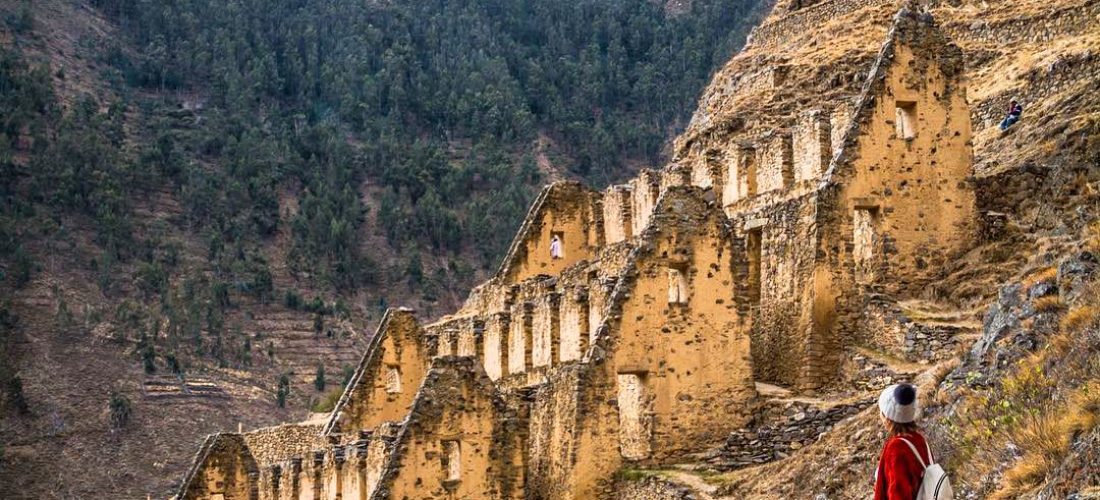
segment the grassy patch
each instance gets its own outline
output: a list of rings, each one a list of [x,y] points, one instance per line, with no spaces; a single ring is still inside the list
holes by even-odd
[[[319,399],[314,402],[311,406],[311,412],[320,413],[330,412],[334,409],[342,394],[343,390],[342,388],[336,388],[327,392]]]
[[[1004,486],[992,497],[996,499],[1015,498],[1039,485],[1048,475],[1060,465],[1069,453],[1072,439],[1081,433],[1089,431],[1100,425],[1100,382],[1093,381],[1070,394],[1067,404],[1048,407],[1047,411],[1027,416],[1011,433],[1012,441],[1026,453],[1004,474]]]
[[[1047,282],[1053,282],[1057,277],[1057,268],[1053,266],[1046,267],[1040,268],[1034,270],[1025,276],[1022,281],[1022,284],[1025,289],[1029,289],[1037,284]]]
[[[1065,304],[1059,296],[1054,295],[1039,298],[1034,300],[1033,305],[1034,309],[1038,312],[1044,313],[1055,312],[1065,308]]]

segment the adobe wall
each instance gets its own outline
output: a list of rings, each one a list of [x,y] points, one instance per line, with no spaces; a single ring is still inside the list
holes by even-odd
[[[534,388],[530,405],[529,436],[526,449],[528,500],[570,500],[606,498],[607,480],[618,469],[621,462],[617,436],[611,424],[616,417],[600,388],[604,385],[592,383],[599,374],[588,364],[572,364],[555,371],[544,384]]]
[[[540,274],[553,275],[582,260],[590,259],[593,252],[603,244],[602,225],[603,216],[598,193],[576,182],[559,182],[546,187],[532,207],[516,236],[498,274],[506,282],[515,283]],[[550,253],[550,242],[555,233],[562,239],[562,258],[553,258]]]
[[[877,211],[876,226],[882,237],[876,243],[884,279],[880,281],[887,290],[902,291],[920,283],[920,277],[944,262],[949,254],[960,251],[969,245],[975,221],[975,194],[967,179],[972,173],[972,161],[970,116],[962,81],[962,55],[957,47],[940,47],[927,40],[930,36],[912,35],[911,42],[917,44],[916,51],[907,43],[898,43],[881,93],[873,104],[873,110],[861,126],[858,144],[847,158],[846,172],[841,173],[841,205],[829,207],[848,216],[840,219],[849,222],[851,212],[862,206]],[[907,102],[916,104],[916,136],[908,139],[898,136],[896,108]],[[844,231],[849,241],[853,232]]]
[[[400,421],[404,419],[427,370],[428,365],[436,346],[426,344],[426,339],[412,311],[407,309],[390,309],[387,313],[360,364],[349,383],[348,388],[339,401],[325,430],[326,434],[342,435],[344,440],[354,438],[360,430],[376,428],[384,422]]]
[[[953,253],[964,250],[970,243],[976,216],[973,188],[967,179],[971,172],[970,116],[962,80],[963,63],[961,51],[941,37],[929,15],[900,10],[844,139],[844,147],[831,164],[827,186],[821,193],[817,221],[821,236],[817,242],[818,263],[815,272],[814,330],[806,348],[811,353],[803,364],[802,388],[818,387],[834,375],[840,344],[874,340],[858,330],[867,290],[888,293],[899,299],[919,291],[925,278]],[[907,113],[914,134],[907,138],[897,124]]]
[[[517,499],[523,497],[522,424],[509,409],[476,360],[468,357],[443,357],[436,359],[417,397],[416,403],[395,440],[395,447],[383,469],[380,482],[370,499],[425,499],[450,498]]]
[[[655,462],[697,451],[719,442],[747,416],[746,409],[754,395],[748,318],[740,314],[733,275],[735,265],[744,265],[734,254],[732,235],[720,211],[706,205],[699,191],[683,188],[665,193],[661,210],[653,216],[659,219],[637,259],[629,288],[629,299],[623,302],[607,366],[616,379],[620,429],[646,436],[638,443],[620,440],[625,455],[638,461]],[[674,304],[670,295],[674,275],[683,277],[683,288]],[[632,446],[638,446],[637,453],[625,451]],[[633,397],[635,406],[628,406]]]
[[[258,500],[258,493],[256,483],[259,473],[259,469],[240,434],[221,433],[208,436],[201,447],[194,463],[177,495],[180,500],[219,498],[226,500]]]

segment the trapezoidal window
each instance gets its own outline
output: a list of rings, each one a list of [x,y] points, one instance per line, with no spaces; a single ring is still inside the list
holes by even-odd
[[[401,387],[400,370],[398,366],[387,366],[384,380],[385,384],[385,390],[387,394],[397,394],[401,393]]]
[[[748,274],[747,279],[748,297],[753,304],[759,304],[761,297],[762,265],[762,228],[756,228],[748,231],[747,236],[747,254]]]
[[[917,126],[917,104],[913,101],[896,101],[896,115],[895,119],[896,133],[897,137],[902,139],[909,140],[915,138]]]
[[[459,440],[446,440],[442,442],[442,464],[446,482],[456,482],[461,480],[461,446]]]
[[[873,281],[875,277],[875,243],[878,238],[878,211],[877,207],[856,208],[853,215],[853,256],[857,283],[867,283]]]
[[[667,269],[668,281],[668,300],[669,304],[687,304],[689,299],[689,293],[687,273],[687,266],[681,265],[672,265]]]

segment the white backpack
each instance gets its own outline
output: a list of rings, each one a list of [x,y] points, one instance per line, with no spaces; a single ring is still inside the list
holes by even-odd
[[[931,463],[926,465],[922,457],[912,442],[905,438],[901,438],[908,446],[921,464],[924,470],[921,485],[917,493],[916,500],[945,500],[954,498],[953,490],[946,473],[940,465],[936,464],[930,448],[926,443],[929,458]]]

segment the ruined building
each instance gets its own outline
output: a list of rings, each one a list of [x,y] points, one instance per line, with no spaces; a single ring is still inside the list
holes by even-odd
[[[868,305],[912,295],[936,265],[967,245],[975,210],[970,183],[970,118],[966,102],[960,50],[945,39],[929,15],[885,1],[849,0],[803,2],[784,2],[711,84],[670,165],[601,192],[568,181],[547,186],[534,202],[496,276],[472,291],[461,310],[432,324],[420,325],[411,309],[389,310],[329,420],[325,426],[289,425],[240,434],[213,434],[203,445],[177,496],[188,499],[342,499],[511,498],[588,499],[614,496],[614,476],[625,464],[660,465],[714,447],[747,421],[758,399],[754,382],[764,381],[798,390],[816,389],[838,381],[841,355],[852,345],[898,346],[902,341],[869,319]],[[814,16],[880,16],[883,33],[869,44],[866,33],[837,34],[835,40],[785,41]],[[548,246],[555,236],[561,243],[560,256],[552,256]]]

